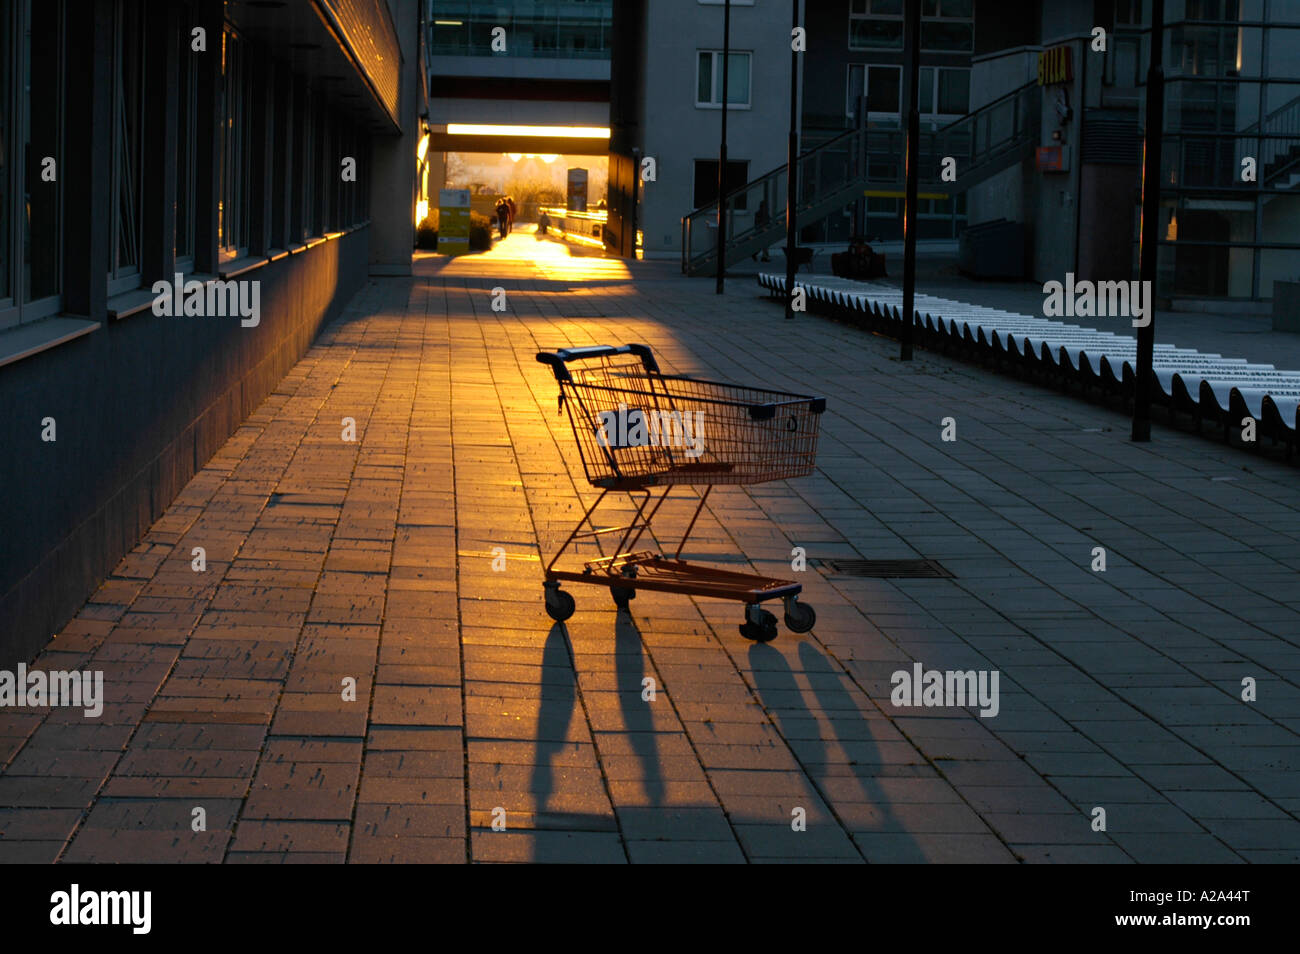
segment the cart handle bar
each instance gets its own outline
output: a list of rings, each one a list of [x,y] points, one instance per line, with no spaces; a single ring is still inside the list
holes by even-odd
[[[571,382],[572,378],[566,366],[569,361],[590,359],[622,354],[633,354],[639,356],[647,373],[659,373],[659,368],[650,348],[641,344],[627,344],[621,346],[603,345],[589,346],[560,349],[554,352],[540,352],[535,356],[538,362],[550,365],[558,382]]]

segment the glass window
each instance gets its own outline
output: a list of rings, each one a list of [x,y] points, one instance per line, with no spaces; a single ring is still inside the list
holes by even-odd
[[[195,225],[194,221],[196,177],[195,153],[197,102],[197,55],[191,49],[192,15],[188,9],[181,16],[178,37],[178,101],[176,171],[177,188],[175,212],[175,258],[182,264],[189,264],[194,253]]]
[[[850,64],[847,68],[847,76],[845,106],[845,116],[851,120],[855,118],[859,107],[859,102],[865,91],[865,67],[861,64]]]
[[[943,114],[965,115],[969,107],[969,71],[964,69],[941,69],[939,73],[938,100],[937,112]]]
[[[973,51],[973,0],[922,0],[921,47],[926,50],[957,52]],[[902,0],[871,0],[850,6],[849,31],[849,49],[902,49],[904,32]]]
[[[14,211],[14,198],[17,194],[17,180],[13,159],[16,152],[14,145],[14,111],[11,106],[13,69],[14,65],[10,39],[18,32],[12,27],[18,16],[16,5],[7,4],[0,8],[0,64],[0,304],[6,304],[11,295],[13,260],[10,246]]]
[[[343,152],[340,124],[332,114],[329,118],[327,161],[329,165],[327,181],[331,183],[327,198],[328,203],[326,231],[335,231],[342,225],[341,201],[342,195],[341,158],[345,153]]]
[[[697,79],[696,106],[720,106],[722,102],[723,69],[722,68],[722,51],[699,51],[697,62]],[[729,56],[727,105],[750,106],[750,52],[732,52]]]
[[[867,88],[868,110],[871,112],[900,113],[901,68],[893,66],[870,66],[868,72],[868,83]]]
[[[1145,22],[1142,9],[1144,0],[1115,0],[1115,21],[1117,25],[1138,25]]]
[[[886,49],[903,49],[903,20],[851,19],[850,24],[849,48],[857,50]]]
[[[222,258],[229,259],[246,254],[249,242],[249,187],[252,157],[250,148],[251,114],[247,85],[246,46],[243,39],[227,29],[223,34],[222,62],[223,76],[222,97],[223,103],[222,122],[221,189],[218,235]]]
[[[59,3],[26,1],[27,27],[26,33],[24,131],[26,158],[26,196],[24,301],[29,302],[57,295],[60,287],[61,215],[61,193],[57,176],[52,182],[44,175],[46,158],[53,159],[56,172],[62,161],[60,125],[62,102],[61,10]]]
[[[315,215],[314,204],[317,148],[316,141],[316,97],[309,92],[305,99],[303,121],[303,153],[301,191],[301,238],[306,238],[315,234]]]
[[[938,21],[922,21],[921,25],[921,45],[923,50],[970,52],[973,48],[973,23]]]
[[[311,225],[308,235],[325,235],[325,183],[329,181],[330,174],[328,148],[325,141],[325,96],[319,95],[313,97],[315,110],[312,115],[312,145],[313,169],[311,187]]]
[[[428,48],[433,55],[551,57],[609,59],[612,17],[612,0],[592,0],[564,3],[540,3],[535,0],[502,0],[492,3],[475,0],[432,0],[428,30]],[[493,29],[505,28],[506,49],[494,49]],[[733,4],[752,5],[754,0],[733,0]]]
[[[62,126],[64,115],[64,3],[23,0],[0,9],[0,327],[7,327],[56,313],[61,306],[62,272]]]
[[[138,274],[140,259],[140,238],[141,200],[140,177],[144,76],[141,4],[123,2],[118,5],[114,73],[114,192],[115,238],[111,273],[114,278]]]
[[[934,67],[922,67],[919,71],[919,82],[918,103],[920,112],[924,114],[934,112]]]
[[[713,102],[713,80],[712,76],[713,54],[708,51],[700,51],[698,55],[697,84],[697,91],[696,100],[697,104]]]

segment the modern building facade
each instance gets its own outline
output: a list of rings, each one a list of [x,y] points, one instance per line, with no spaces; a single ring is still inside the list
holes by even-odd
[[[0,8],[0,397],[10,411],[0,419],[0,484],[4,489],[4,541],[0,551],[0,666],[31,656],[78,607],[192,477],[303,355],[318,331],[371,275],[409,274],[413,241],[412,207],[419,98],[418,0],[304,0],[246,3],[211,0],[20,0]]]
[[[721,110],[723,99],[723,6],[720,0],[630,0],[617,6],[615,68],[623,81],[616,79],[611,115],[610,218],[638,194],[637,225],[646,258],[680,256],[683,215],[717,199]],[[791,24],[790,5],[776,0],[732,1],[727,101],[728,117],[728,188],[738,187],[786,162],[790,100]],[[654,181],[640,181],[641,159],[654,159]],[[758,209],[742,202],[735,214],[743,221],[751,221]]]
[[[922,190],[918,231],[921,238],[953,238],[968,226],[1003,218],[1025,226],[1025,277],[1045,281],[1070,271],[1085,279],[1132,278],[1136,261],[1151,0],[921,0],[920,107],[924,143],[959,145],[1001,134],[1009,145],[972,177],[959,164],[956,182]],[[1300,5],[1288,0],[1167,0],[1164,51],[1166,82],[1159,296],[1164,302],[1191,300],[1259,302],[1272,298],[1272,283],[1300,275]],[[680,252],[680,219],[714,198],[717,154],[716,79],[723,11],[712,0],[630,0],[616,9],[612,109],[611,207],[636,197],[648,255]],[[814,154],[850,130],[863,130],[866,153],[858,199],[800,223],[803,242],[901,238],[904,0],[821,0],[801,4],[808,51],[801,58],[800,144],[803,155]],[[737,54],[729,139],[736,186],[783,163],[788,124],[791,3],[783,0],[734,1],[731,40]],[[614,170],[620,155],[624,171],[643,155],[656,158],[659,179],[645,184]]]
[[[810,150],[849,129],[861,126],[871,133],[902,129],[906,91],[904,76],[903,37],[905,0],[844,0],[828,3],[805,3],[810,50],[804,69],[804,107],[801,117],[801,146]],[[1005,46],[1014,23],[990,0],[926,0],[922,3],[919,105],[923,130],[937,130],[958,120],[970,111],[972,59],[981,49]],[[900,239],[902,235],[902,198],[897,188],[868,188],[859,209],[845,209],[804,231],[804,241],[849,241],[855,228],[868,238]],[[918,211],[918,235],[923,238],[953,238],[966,223],[966,195],[961,193],[951,197],[922,197]]]
[[[1173,0],[1168,4],[1164,59],[1167,81],[1163,150],[1160,293],[1167,297],[1272,299],[1275,280],[1300,280],[1300,5],[1290,0]],[[1147,53],[1140,34],[1151,3],[1116,3],[1115,39],[1134,52],[1107,64],[1112,70],[1101,107],[1122,108],[1132,63],[1142,83]]]
[[[1300,276],[1300,58],[1300,8],[1283,0],[1166,0],[1164,33],[1165,113],[1162,139],[1161,226],[1157,295],[1177,308],[1181,301],[1257,301],[1273,297],[1273,281]],[[1132,278],[1136,267],[1147,68],[1149,64],[1151,0],[1058,0],[1048,4],[1021,3],[1017,21],[1038,24],[1028,43],[976,56],[973,68],[973,106],[991,100],[1018,83],[1035,81],[1040,58],[1056,63],[1042,84],[1043,146],[1059,148],[1060,170],[1032,163],[971,190],[971,222],[1006,216],[1028,223],[1033,276],[1042,280],[1071,271],[1088,279]],[[1104,30],[1105,49],[1100,49],[1096,29]]]
[[[427,190],[432,204],[446,181],[445,153],[607,154],[610,89],[610,52],[613,24],[613,0],[568,0],[564,2],[513,0],[485,3],[474,0],[428,0],[426,44],[429,52],[429,168]],[[571,136],[574,129],[602,131],[600,135]]]

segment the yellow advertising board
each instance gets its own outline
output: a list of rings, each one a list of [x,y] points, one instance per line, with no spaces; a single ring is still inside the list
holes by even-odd
[[[455,254],[467,252],[470,226],[470,191],[463,189],[442,189],[439,193],[439,212],[438,251],[447,254]]]

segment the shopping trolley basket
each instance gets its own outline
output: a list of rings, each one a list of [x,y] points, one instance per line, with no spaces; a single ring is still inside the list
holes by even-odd
[[[559,589],[562,581],[608,586],[618,607],[625,610],[638,589],[731,599],[746,603],[742,635],[762,643],[776,636],[776,618],[759,605],[766,600],[783,599],[785,624],[794,632],[808,632],[816,622],[813,608],[798,601],[800,583],[689,563],[680,554],[715,484],[751,484],[806,475],[814,469],[822,398],[661,373],[650,349],[642,344],[572,348],[537,354],[537,361],[550,365],[559,386],[559,408],[568,413],[588,481],[602,491],[545,569],[545,608],[553,620],[566,621],[576,609],[572,595]],[[673,557],[635,548],[676,484],[705,487]],[[562,556],[580,539],[620,535],[612,553],[585,562],[581,570],[556,568]],[[627,526],[596,528],[592,515],[612,490],[629,494],[637,510]],[[651,506],[653,487],[664,489]]]

